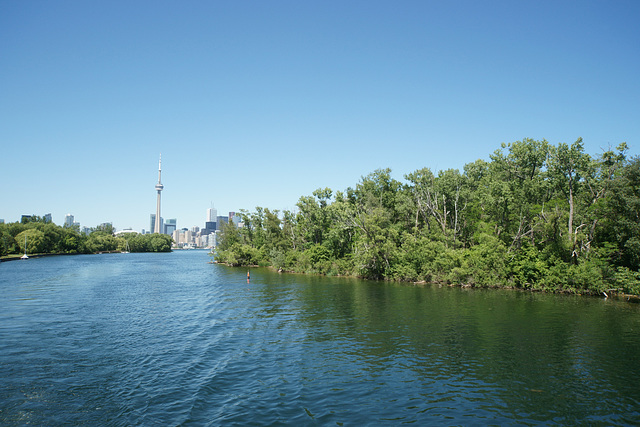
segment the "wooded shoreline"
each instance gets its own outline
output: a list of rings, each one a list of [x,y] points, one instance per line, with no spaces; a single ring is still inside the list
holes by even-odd
[[[115,237],[112,225],[99,226],[91,230],[89,234],[81,233],[77,227],[65,227],[57,225],[40,217],[34,215],[20,222],[0,224],[0,257],[8,257],[12,255],[20,256],[25,253],[30,257],[37,257],[47,255],[88,254],[128,251],[133,252],[171,252],[172,237],[162,234],[150,234],[126,233]]]
[[[397,283],[411,284],[415,286],[431,286],[457,288],[509,290],[522,292],[541,293],[551,293],[568,295],[585,296],[594,298],[613,299],[640,304],[640,295],[634,294],[620,293],[614,289],[609,292],[602,292],[598,293],[589,291],[582,293],[577,293],[571,290],[551,290],[540,288],[527,287],[529,288],[510,286],[485,286],[480,288],[467,284],[448,284],[435,282],[419,281],[408,281],[396,280]],[[293,274],[327,276],[326,274],[317,273],[301,272],[290,270],[277,269],[272,266],[250,265],[233,265],[213,260],[208,263],[222,265],[232,268],[265,268],[281,274]],[[333,277],[358,278],[362,277],[350,275],[336,275]],[[371,281],[376,279],[367,279]],[[382,282],[386,280],[378,280]]]
[[[426,168],[404,175],[404,183],[393,179],[389,169],[380,169],[362,178],[356,187],[336,192],[328,188],[319,189],[297,201],[297,211],[280,212],[258,207],[252,212],[240,210],[241,223],[223,225],[215,259],[225,264],[270,266],[287,271],[331,275],[340,275],[392,281],[441,283],[446,285],[509,288],[599,295],[610,294],[640,295],[640,159],[626,157],[627,147],[624,143],[595,157],[585,153],[582,138],[570,144],[526,139],[503,145],[490,156],[490,161],[479,160],[464,166],[463,171],[451,169],[434,173]]]
[[[33,254],[28,254],[29,259],[35,258],[52,257],[60,256],[83,255],[91,255],[112,254],[123,253],[123,251],[103,251],[105,252],[85,253],[55,253]],[[0,257],[0,262],[6,262],[10,261],[23,260],[20,254],[14,254],[16,255],[6,256]]]

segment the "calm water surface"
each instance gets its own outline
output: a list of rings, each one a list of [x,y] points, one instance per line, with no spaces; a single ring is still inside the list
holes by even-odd
[[[165,254],[116,254],[42,258],[0,263],[0,425],[398,425],[406,423],[448,425],[627,425],[640,424],[640,307],[636,304],[593,298],[544,295],[495,290],[485,291],[378,283],[350,279],[284,275],[253,268],[249,284],[244,270],[209,264],[206,251],[183,251]]]

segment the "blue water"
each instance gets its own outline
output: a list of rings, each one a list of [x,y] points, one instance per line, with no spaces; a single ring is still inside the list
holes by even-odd
[[[248,284],[245,270],[210,264],[205,251],[181,251],[167,254],[116,254],[52,257],[0,263],[0,425],[320,425],[506,425],[635,425],[640,424],[640,306],[626,302],[594,298],[381,283],[349,279],[280,274],[264,269],[252,269]]]

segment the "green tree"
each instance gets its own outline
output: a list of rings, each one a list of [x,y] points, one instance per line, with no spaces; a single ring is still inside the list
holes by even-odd
[[[588,174],[591,167],[591,158],[588,154],[584,153],[584,145],[580,137],[570,146],[565,143],[561,143],[556,147],[552,147],[551,151],[549,168],[552,175],[552,179],[555,185],[564,196],[568,204],[567,238],[571,241],[571,258],[576,262],[578,254],[576,250],[577,242],[577,230],[574,226],[574,221],[576,213],[576,197],[585,183],[585,176]]]
[[[104,232],[98,231],[93,231],[89,236],[87,240],[87,249],[92,253],[116,251],[118,243],[116,238],[112,235]]]
[[[498,225],[498,229],[503,233],[503,241],[509,245],[509,250],[521,247],[524,237],[533,243],[535,239],[535,233],[536,223],[541,219],[540,214],[542,208],[549,198],[549,190],[544,171],[546,166],[550,148],[549,144],[546,140],[538,141],[529,139],[502,145],[502,149],[493,153],[489,171],[491,180],[489,185],[491,202],[486,205],[490,213],[490,220]],[[504,149],[509,150],[505,154]]]
[[[171,236],[155,233],[148,236],[149,240],[147,246],[147,250],[151,252],[171,252],[171,245],[173,241]]]
[[[282,226],[282,221],[279,216],[279,211],[275,210],[273,212],[265,208],[264,213],[264,220],[263,224],[264,230],[264,244],[266,251],[270,251],[273,249],[282,249],[286,247],[285,239],[283,235]]]
[[[85,239],[83,235],[82,235],[73,228],[68,228],[59,228],[58,239],[56,247],[59,252],[66,253],[79,253],[84,252],[84,241]]]
[[[396,256],[401,234],[398,226],[394,221],[396,212],[395,198],[401,186],[399,182],[391,178],[391,169],[380,169],[361,179],[355,190],[349,191],[349,208],[346,213],[345,218],[357,233],[354,239],[354,248],[353,259],[355,266],[363,277],[378,279],[384,278],[391,271],[392,265]]]
[[[114,231],[115,231],[111,223],[105,223],[97,226],[91,231],[94,232],[101,232],[105,234],[112,235],[114,235]]]
[[[0,256],[5,256],[14,253],[18,253],[19,247],[16,242],[14,238],[9,231],[5,224],[0,224]]]
[[[605,201],[605,214],[602,228],[598,236],[600,243],[611,249],[610,257],[615,265],[627,268],[636,271],[640,269],[640,158],[635,157],[624,167],[620,169],[611,183],[611,188]]]
[[[333,193],[328,187],[323,189],[318,189],[313,192],[313,197],[309,196],[301,197],[297,204],[299,211],[297,221],[298,226],[302,233],[304,241],[311,244],[322,244],[330,226],[330,218],[328,210],[328,205]]]
[[[45,243],[45,234],[41,231],[34,228],[30,228],[19,233],[15,238],[18,248],[20,252],[25,252],[25,242],[26,244],[26,254],[39,254],[44,253]]]
[[[235,244],[243,242],[243,237],[238,229],[236,225],[232,220],[227,223],[223,223],[220,230],[220,233],[217,238],[217,251],[226,251],[230,249]]]
[[[287,210],[283,211],[282,226],[282,236],[285,242],[285,247],[295,251],[302,243],[300,234],[298,231],[299,227],[295,213]]]
[[[470,195],[466,186],[466,177],[457,170],[451,169],[444,171],[440,171],[437,177],[427,168],[405,175],[411,185],[409,190],[413,196],[416,212],[416,230],[421,217],[423,225],[430,229],[430,222],[434,221],[441,234],[446,241],[455,244],[465,226],[465,219],[464,214],[468,204]]]

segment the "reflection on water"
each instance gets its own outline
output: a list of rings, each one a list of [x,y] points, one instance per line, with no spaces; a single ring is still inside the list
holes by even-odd
[[[244,270],[209,264],[205,251],[184,251],[168,254],[125,254],[44,258],[0,264],[0,424],[105,424],[112,425],[153,424],[287,424],[291,425],[432,423],[453,425],[486,424],[640,424],[640,390],[636,383],[640,369],[640,306],[619,301],[503,291],[413,286],[346,279],[280,274],[263,269],[252,269],[249,284]]]

